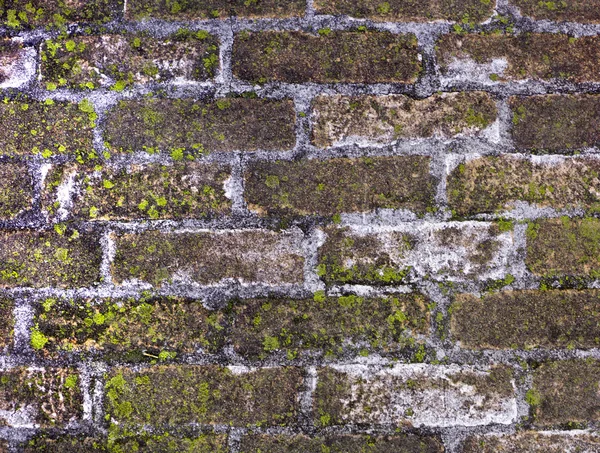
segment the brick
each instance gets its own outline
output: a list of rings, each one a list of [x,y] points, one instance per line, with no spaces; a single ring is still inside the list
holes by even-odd
[[[122,359],[132,361],[164,360],[182,354],[195,352],[201,348],[209,352],[214,352],[223,345],[224,314],[220,312],[211,312],[203,307],[201,302],[188,299],[169,297],[150,298],[144,297],[137,301],[133,299],[79,299],[70,300],[55,298],[47,298],[36,306],[34,318],[35,330],[43,340],[39,349],[45,354],[56,356],[60,351],[68,351],[80,354],[90,353],[102,354],[105,359]]]
[[[350,83],[367,83],[390,82],[412,83],[416,81],[422,67],[419,57],[416,37],[411,34],[404,35],[385,32],[353,32],[322,29],[318,36],[299,31],[286,31],[242,32],[236,35],[234,42],[232,70],[234,75],[240,79],[262,84],[269,82],[300,83],[306,82],[325,83],[345,82]]]
[[[99,242],[99,234],[81,228],[77,229],[68,228],[60,234],[53,232],[37,232],[29,230],[12,231],[4,232],[0,235],[0,287],[43,287],[54,286],[64,288],[82,287],[92,285],[100,281],[100,266],[102,258],[102,254]]]
[[[118,105],[108,112],[104,138],[110,151],[117,152],[145,151],[152,154],[160,150],[178,154],[184,151],[201,155],[207,152],[240,150],[245,151],[292,149],[295,143],[295,112],[292,100],[279,101],[260,99],[232,98],[224,98],[210,103],[198,102],[188,99],[153,99],[120,101]]]
[[[314,127],[311,139],[316,146],[326,147],[351,143],[367,143],[386,144],[402,138],[414,138],[429,137],[450,138],[456,136],[472,136],[488,126],[495,120],[497,112],[495,105],[489,94],[481,92],[445,93],[417,101],[405,95],[368,96],[318,96],[313,104],[314,116]]]
[[[87,99],[78,103],[61,102],[49,100],[44,102],[19,100],[19,101],[5,99],[0,105],[0,149],[2,154],[10,156],[40,154],[46,158],[54,154],[68,154],[77,156],[81,159],[95,156],[93,145],[93,129],[97,116],[92,105]]]
[[[521,14],[532,17],[537,20],[544,20],[563,21],[587,23],[600,23],[600,1],[596,0],[579,0],[542,2],[534,0],[512,0],[511,3],[520,9]]]
[[[494,434],[471,436],[467,439],[463,447],[463,453],[518,453],[522,452],[539,453],[587,452],[588,453],[596,453],[600,452],[600,439],[595,435],[576,433],[578,434],[564,433],[566,434],[543,432],[526,431],[511,435],[504,435]]]
[[[288,358],[294,358],[306,351],[322,353],[328,356],[339,354],[348,349],[360,350],[373,349],[383,352],[415,346],[414,336],[424,336],[428,334],[430,308],[428,299],[419,294],[399,294],[392,297],[371,298],[354,296],[330,297],[317,293],[313,299],[296,300],[284,299],[255,299],[236,303],[234,307],[234,320],[230,336],[235,351],[244,356],[263,358],[273,351],[285,351]]]
[[[382,208],[391,209],[408,209],[423,213],[434,204],[435,179],[429,172],[430,158],[422,156],[404,156],[397,157],[355,158],[357,159],[339,158],[324,160],[315,159],[295,161],[251,162],[245,175],[245,197],[250,209],[262,215],[269,214],[277,214],[301,216],[306,215],[316,215],[329,216],[345,212],[367,212]]]
[[[33,48],[24,47],[22,42],[8,38],[0,39],[0,87],[4,88],[21,86],[29,80],[35,73],[35,61],[36,53]]]
[[[599,381],[600,369],[600,363],[592,359],[587,360],[569,360],[543,363],[540,367],[535,370],[533,377],[533,385],[527,394],[527,399],[531,406],[534,417],[534,423],[544,426],[564,423],[591,422],[600,420],[600,413],[598,409],[600,405]]]
[[[149,231],[139,234],[126,234],[115,238],[117,250],[112,268],[117,285],[128,279],[134,279],[160,286],[168,282],[190,281],[201,284],[213,284],[227,280],[236,280],[240,282],[274,284],[299,283],[303,281],[303,258],[300,247],[301,235],[297,230],[280,233],[260,230],[248,230],[233,232],[171,233],[161,233],[157,231]]]
[[[107,452],[106,443],[105,439],[92,437],[68,435],[56,436],[45,435],[43,434],[23,443],[21,451],[25,453],[34,453],[38,452],[53,453],[94,453]]]
[[[360,424],[392,425],[407,424],[417,427],[477,426],[492,423],[508,424],[516,421],[517,411],[511,370],[505,367],[497,367],[486,370],[448,366],[417,364],[413,365],[399,365],[378,369],[365,365],[334,365],[318,370],[318,378],[314,402],[317,426],[323,427],[331,425]]]
[[[448,203],[456,216],[466,216],[481,213],[501,212],[512,209],[520,202],[528,203],[541,207],[549,207],[557,209],[573,209],[577,208],[593,210],[598,206],[600,185],[598,177],[600,170],[600,161],[593,158],[560,158],[546,163],[517,156],[504,155],[499,157],[481,157],[459,165],[447,178]]]
[[[580,291],[568,290],[532,291],[511,291],[487,294],[480,298],[466,294],[457,295],[451,309],[451,331],[454,339],[460,341],[462,347],[473,349],[492,349],[515,348],[529,349],[538,348],[597,348],[600,344],[600,324],[598,320],[598,314],[600,310],[600,293],[596,290],[586,290]]]
[[[367,18],[384,22],[407,21],[425,21],[440,20],[459,21],[466,17],[471,21],[480,22],[491,16],[495,6],[495,1],[479,0],[429,0],[424,2],[393,0],[389,1],[367,0],[358,2],[351,0],[315,0],[315,7],[320,14],[347,15],[358,18]]]
[[[280,18],[303,16],[307,5],[305,0],[264,0],[260,1],[230,0],[180,0],[173,2],[166,0],[128,0],[126,17],[133,20],[141,20],[147,18],[157,18],[169,20],[194,20],[216,18],[222,18],[234,16],[253,18]]]
[[[0,297],[0,318],[2,321],[0,324],[0,348],[4,349],[11,346],[13,338],[14,320],[13,314],[14,304],[14,300],[10,298],[4,297]]]
[[[560,79],[576,82],[600,82],[600,74],[598,64],[600,53],[600,38],[593,36],[573,38],[565,34],[541,33],[524,33],[517,35],[491,34],[446,34],[437,42],[437,55],[442,75],[470,80],[476,79],[482,81],[509,81],[531,79],[543,80]]]
[[[86,0],[74,2],[66,2],[62,0],[5,0],[2,4],[4,8],[3,21],[10,28],[34,28],[42,26],[63,28],[69,24],[77,22],[99,24],[108,22],[119,17],[123,9],[124,0]]]
[[[8,161],[0,163],[0,219],[13,219],[24,211],[32,207],[33,197],[33,180],[25,163]]]
[[[119,91],[132,84],[140,84],[154,82],[164,82],[176,80],[204,81],[213,78],[219,65],[218,40],[203,30],[195,33],[182,30],[166,39],[157,39],[141,35],[119,35],[83,36],[44,41],[41,51],[41,66],[42,82],[47,86],[63,86],[71,88],[85,88],[110,87],[114,90]]]
[[[124,168],[97,168],[86,170],[79,165],[68,164],[55,166],[49,171],[45,179],[45,188],[42,198],[42,206],[50,216],[60,219],[70,213],[73,218],[84,220],[182,219],[190,218],[207,219],[231,213],[231,202],[225,193],[225,184],[230,176],[230,167],[207,163],[185,161],[167,165],[154,164],[144,165],[135,165]],[[63,195],[73,187],[77,188],[69,199]]]
[[[561,217],[560,219],[540,220],[529,224],[527,232],[527,254],[526,263],[528,267],[534,274],[547,277],[552,277],[568,275],[573,276],[590,276],[594,278],[600,277],[600,221],[594,218],[572,219]]]
[[[446,279],[477,279],[481,280],[503,278],[509,263],[513,247],[512,225],[508,225],[508,231],[501,231],[498,225],[491,223],[478,223],[452,222],[433,225],[423,225],[418,232],[404,230],[400,228],[381,232],[368,232],[354,231],[347,227],[329,227],[324,229],[326,240],[318,251],[317,274],[328,284],[351,284],[392,285],[410,281],[413,273]]]
[[[444,449],[439,438],[432,436],[421,436],[413,434],[402,434],[390,436],[350,435],[332,435],[325,437],[316,437],[312,438],[304,435],[289,436],[281,435],[250,434],[241,438],[240,453],[259,453],[263,452],[276,453],[296,453],[317,452],[340,453],[362,453],[366,452],[373,453],[442,453]]]
[[[186,424],[224,424],[243,427],[255,425],[268,426],[282,426],[294,424],[299,408],[298,394],[303,383],[302,371],[298,368],[264,368],[251,371],[242,367],[225,368],[214,365],[201,366],[158,366],[138,371],[125,368],[117,368],[111,374],[106,384],[106,412],[121,429],[126,430],[150,423],[158,427],[176,426]]]
[[[0,419],[4,426],[30,428],[39,427],[43,428],[64,427],[71,422],[76,422],[80,420],[83,410],[83,399],[80,389],[79,377],[76,370],[64,368],[31,369],[22,367],[0,372]]]
[[[512,135],[517,148],[535,151],[542,151],[553,152],[565,150],[571,151],[577,149],[592,147],[600,144],[600,112],[600,96],[594,95],[544,95],[542,96],[518,97],[511,98],[509,104],[513,112],[513,122]]]

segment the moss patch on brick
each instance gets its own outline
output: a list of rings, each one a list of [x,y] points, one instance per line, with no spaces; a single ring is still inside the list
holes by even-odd
[[[60,102],[50,100],[43,102],[22,98],[18,100],[10,100],[4,97],[4,102],[0,102],[0,152],[5,155],[23,155],[40,154],[45,157],[49,157],[55,154],[64,154],[75,155],[80,160],[96,157],[93,146],[93,129],[97,115],[94,111],[92,104],[86,100],[76,103]]]
[[[174,1],[164,0],[128,0],[127,18],[135,20],[139,20],[147,18],[156,18],[172,20],[192,20],[218,18],[223,18],[233,16],[248,17],[283,18],[303,15],[306,7],[305,1],[299,0],[178,0]]]
[[[289,436],[281,435],[250,434],[241,438],[240,453],[259,453],[263,452],[276,453],[297,453],[316,452],[339,453],[439,453],[445,451],[439,438],[432,436],[423,436],[412,434],[399,434],[391,436],[363,435],[332,435],[324,437],[316,437],[312,438],[304,435]]]
[[[96,168],[87,170],[78,165],[60,165],[52,168],[46,177],[42,201],[43,208],[52,216],[60,209],[68,207],[61,205],[57,195],[66,186],[73,184],[80,189],[78,193],[70,202],[73,218],[86,220],[179,219],[191,218],[206,219],[230,213],[231,201],[225,196],[224,183],[230,175],[230,167],[187,161],[166,165],[153,164],[117,169],[108,167],[100,170]]]
[[[324,353],[327,357],[340,354],[347,349],[361,350],[367,348],[383,352],[415,347],[414,334],[427,335],[429,323],[429,312],[428,299],[418,294],[400,294],[394,297],[370,298],[351,295],[338,297],[327,297],[322,293],[316,293],[314,299],[299,300],[283,299],[261,299],[236,302],[233,310],[235,319],[231,334],[235,351],[243,355],[258,358],[264,358],[274,351],[285,350],[288,358],[294,358],[305,350]]]
[[[357,96],[353,97],[337,95],[317,97],[313,104],[316,117],[312,140],[316,146],[325,147],[331,146],[338,142],[346,143],[358,140],[379,143],[389,143],[400,138],[434,137],[447,138],[460,134],[470,136],[487,127],[496,119],[497,111],[495,104],[489,94],[480,92],[446,93],[421,100],[415,100],[407,96],[399,95],[377,96]]]
[[[600,277],[600,220],[595,218],[573,219],[565,217],[559,219],[541,220],[529,224],[528,229],[527,254],[526,263],[528,267],[534,274],[546,277],[565,276],[563,275]]]
[[[36,423],[43,428],[64,426],[71,420],[78,421],[82,414],[83,397],[80,390],[79,377],[75,369],[61,368],[47,368],[43,370],[36,370],[28,369],[24,368],[16,368],[0,373],[0,409],[11,413],[22,414],[27,420],[29,414],[32,423]],[[0,418],[4,425],[11,425],[10,419],[5,412]]]
[[[465,453],[493,453],[504,452],[508,453],[515,452],[546,453],[563,453],[567,451],[583,451],[594,452],[600,450],[600,439],[596,436],[585,434],[556,434],[544,432],[525,431],[510,435],[483,435],[471,436],[466,440],[462,451]]]
[[[422,214],[432,205],[435,189],[435,179],[429,172],[430,158],[419,156],[385,157],[351,159],[337,158],[326,160],[279,161],[269,162],[251,162],[245,176],[245,197],[250,209],[262,214],[276,214],[289,216],[318,215],[331,216],[345,212],[368,212],[379,208],[396,209],[410,209]]]
[[[451,308],[451,331],[454,339],[460,341],[463,347],[471,349],[544,348],[594,348],[600,346],[600,338],[598,334],[598,315],[600,311],[600,293],[595,290],[575,291],[571,290],[557,291],[531,291],[512,291],[488,294],[480,298],[466,294],[457,295]]]
[[[494,60],[503,60],[507,67],[494,78],[499,81],[534,79],[542,80],[559,79],[575,82],[600,81],[598,62],[600,58],[600,37],[586,37],[574,38],[564,34],[540,33],[523,33],[519,35],[507,35],[495,33],[485,34],[446,34],[437,42],[437,54],[442,74],[448,73],[451,65],[464,65],[469,62],[480,65],[482,70],[493,70],[490,64]]]
[[[214,77],[219,65],[218,48],[218,40],[204,31],[192,32],[183,29],[166,39],[158,39],[142,35],[114,35],[67,37],[55,40],[49,40],[44,43],[41,50],[41,66],[42,82],[71,88],[92,89],[103,86],[119,90],[136,83],[163,82],[179,78],[190,80],[203,81]]]
[[[289,100],[276,101],[272,100],[237,98],[224,98],[211,103],[197,102],[190,99],[153,99],[120,101],[118,105],[108,112],[104,136],[108,148],[114,152],[146,151],[151,154],[160,151],[172,152],[186,151],[196,155],[214,151],[228,151],[241,150],[246,151],[291,149],[295,143],[295,115],[293,102]]]
[[[512,4],[518,7],[523,15],[530,16],[537,20],[543,20],[564,21],[586,23],[600,23],[600,0],[552,0],[548,1],[530,0],[513,0]]]
[[[133,299],[82,299],[66,300],[58,298],[46,298],[36,307],[34,321],[37,331],[44,335],[46,342],[41,350],[52,355],[64,350],[79,353],[104,354],[104,358],[138,361],[163,361],[183,353],[192,353],[201,348],[214,353],[223,343],[221,332],[224,328],[224,314],[220,312],[210,312],[198,301],[172,297],[149,298],[145,297],[137,301]]]
[[[36,232],[28,230],[1,233],[0,239],[0,287],[42,287],[53,286],[65,288],[88,286],[100,282],[100,266],[102,255],[99,243],[99,235],[82,229],[67,228],[60,234],[53,232]]]
[[[2,18],[3,22],[11,29],[32,28],[43,26],[50,28],[64,28],[69,24],[76,22],[99,24],[105,23],[118,17],[123,9],[124,0],[78,0],[74,1],[56,0],[4,0],[0,5],[4,7]]]
[[[229,424],[233,426],[284,426],[294,423],[299,408],[298,393],[303,382],[302,371],[298,368],[268,368],[234,374],[230,369],[214,365],[202,366],[159,366],[137,371],[118,367],[106,379],[106,412],[117,425],[112,426],[117,429],[132,429],[149,423],[157,427],[194,423],[207,424]]]
[[[534,371],[532,392],[536,394],[535,403],[532,408],[532,413],[534,417],[534,423],[545,426],[572,423],[583,423],[596,421],[600,420],[600,413],[597,409],[600,405],[600,395],[599,388],[600,362],[590,359],[585,360],[572,360],[549,362],[543,364]]]
[[[0,219],[12,219],[20,213],[27,209],[31,208],[33,199],[33,182],[27,166],[24,162],[0,162]]]
[[[289,235],[265,231],[252,230],[241,232],[209,233],[162,233],[155,231],[149,231],[139,234],[126,234],[115,238],[117,249],[112,269],[117,285],[128,279],[136,279],[159,286],[179,276],[201,284],[218,283],[225,279],[236,279],[247,282],[257,282],[278,284],[287,283],[298,283],[302,281],[304,259],[301,255],[298,247]]]
[[[420,21],[445,20],[456,21],[465,19],[469,21],[480,22],[491,16],[495,6],[495,1],[489,0],[430,0],[424,1],[408,0],[391,0],[387,1],[379,0],[368,0],[358,2],[354,0],[316,0],[315,6],[320,14],[347,15],[359,18],[367,18],[379,21],[389,22],[396,21]]]
[[[557,152],[563,150],[572,150],[596,146],[600,143],[600,95],[543,95],[541,96],[519,97],[511,98],[509,104],[513,112],[513,122],[512,135],[518,148],[544,152]]]
[[[558,209],[579,208],[594,210],[600,201],[599,191],[600,183],[598,176],[600,169],[600,163],[594,159],[579,158],[569,159],[553,164],[538,164],[522,158],[509,156],[484,157],[469,161],[460,165],[449,175],[447,184],[449,205],[456,216],[465,216],[480,213],[493,213],[512,209],[517,201],[529,202],[541,207],[550,207]]]
[[[329,30],[317,36],[302,32],[288,31],[241,32],[236,35],[233,48],[233,60],[232,69],[235,76],[241,79],[260,84],[271,82],[301,83],[305,82],[328,83],[342,82],[355,83],[399,82],[413,83],[423,68],[418,58],[417,39],[413,34],[406,35],[392,34],[388,32],[359,32],[333,31]]]

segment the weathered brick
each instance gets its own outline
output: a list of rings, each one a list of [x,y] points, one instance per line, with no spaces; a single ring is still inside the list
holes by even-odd
[[[410,209],[422,213],[432,206],[435,192],[435,179],[429,172],[430,158],[422,156],[359,158],[355,159],[337,158],[326,160],[315,159],[295,161],[251,162],[245,175],[245,197],[250,209],[261,214],[308,215],[320,215],[329,216],[345,212],[366,212],[381,208],[396,209]]]
[[[70,212],[74,219],[108,220],[161,219],[209,218],[230,213],[231,209],[231,201],[227,198],[224,185],[231,174],[229,166],[186,161],[168,165],[150,164],[146,166],[132,166],[125,168],[84,169],[79,165],[59,165],[51,169],[45,179],[45,190],[42,197],[43,208],[51,215],[60,218]],[[62,194],[74,186],[78,189],[67,200]]]
[[[598,63],[600,59],[600,38],[593,36],[574,38],[564,34],[542,33],[524,33],[516,35],[489,33],[487,34],[446,34],[437,42],[437,55],[442,74],[448,76],[485,81],[493,80],[504,81],[532,79],[545,80],[557,78],[577,82],[591,82],[600,81],[600,73]]]
[[[83,411],[83,399],[80,389],[79,377],[76,370],[63,368],[29,369],[23,367],[11,369],[0,373],[0,419],[3,425],[14,427],[40,427],[45,428],[66,426],[70,421],[79,421]]]
[[[552,151],[571,150],[597,146],[600,142],[600,95],[548,95],[511,98],[509,104],[513,112],[513,122],[512,135],[516,146],[521,149],[527,149],[535,151]]]
[[[509,224],[506,231],[501,231],[498,225],[491,223],[470,223],[458,222],[422,226],[419,232],[410,232],[400,229],[375,233],[354,231],[349,228],[329,227],[324,230],[327,236],[323,245],[319,248],[317,273],[328,284],[397,284],[408,281],[412,269],[420,275],[439,276],[443,278],[494,279],[503,278],[508,264],[513,247],[512,225]]]
[[[33,194],[33,182],[26,163],[8,161],[0,163],[0,219],[11,219],[26,210],[32,208]]]
[[[526,263],[528,267],[534,274],[547,277],[551,277],[568,275],[573,276],[590,276],[596,278],[600,277],[600,220],[594,218],[574,219],[563,217],[559,219],[541,220],[529,224],[527,232],[527,254]]]
[[[545,19],[557,21],[564,21],[590,23],[596,23],[600,22],[600,1],[596,0],[542,1],[536,0],[512,0],[511,3],[519,8],[522,14],[533,17],[534,19],[541,20]]]
[[[302,300],[278,299],[260,300],[248,300],[236,303],[234,307],[234,320],[230,336],[235,350],[243,356],[263,358],[273,351],[286,350],[288,358],[294,358],[304,351],[321,352],[329,356],[337,354],[348,348],[361,349],[367,347],[380,351],[396,350],[414,346],[415,342],[413,335],[427,335],[429,323],[429,311],[428,300],[420,294],[399,294],[392,297],[371,298],[354,296],[328,297],[318,292],[313,299]]]
[[[385,144],[401,138],[439,137],[447,138],[459,135],[471,136],[488,126],[495,120],[497,112],[496,107],[489,94],[480,92],[469,93],[445,93],[421,100],[415,100],[407,96],[399,95],[375,96],[359,96],[351,97],[338,95],[317,97],[313,103],[314,115],[314,125],[312,140],[315,145],[323,147],[359,142]]]
[[[14,304],[14,300],[10,298],[2,297],[0,300],[0,318],[2,321],[0,324],[0,348],[4,349],[6,347],[11,345],[13,337],[14,320],[13,313]]]
[[[74,2],[61,0],[5,0],[0,4],[4,10],[3,21],[10,28],[33,28],[42,26],[62,28],[69,24],[77,22],[88,23],[105,23],[119,17],[123,9],[124,0],[83,0]]]
[[[0,287],[45,287],[49,286],[66,287],[78,287],[91,285],[100,281],[100,265],[102,257],[99,241],[99,234],[81,229],[77,230],[68,228],[60,234],[53,232],[38,232],[27,230],[4,232],[0,235]]]
[[[530,349],[538,347],[551,348],[592,348],[600,346],[600,323],[597,316],[600,311],[600,293],[596,290],[575,291],[571,290],[554,291],[511,291],[489,294],[480,298],[466,294],[457,295],[452,306],[451,331],[453,336],[464,347],[472,349],[491,348],[521,348]]]
[[[442,453],[444,449],[439,438],[432,436],[422,436],[411,434],[400,434],[392,436],[348,435],[333,435],[325,437],[316,437],[312,438],[304,435],[289,436],[283,435],[271,435],[252,434],[242,437],[239,453],[259,453],[263,452],[276,453],[301,453],[314,452],[343,453]]]
[[[119,35],[83,36],[44,41],[41,51],[41,66],[42,82],[48,87],[65,86],[71,88],[86,88],[91,89],[104,86],[119,91],[134,83],[162,82],[179,79],[201,81],[213,78],[219,65],[218,48],[218,40],[204,31],[194,33],[183,29],[176,34],[166,39],[157,39],[141,35]]]
[[[24,47],[22,42],[8,38],[0,39],[0,87],[4,88],[19,86],[26,82],[29,77],[35,75],[35,58],[36,54],[34,49]]]
[[[402,82],[411,83],[416,80],[422,68],[417,47],[417,38],[411,34],[404,35],[385,32],[353,32],[322,29],[319,36],[297,31],[242,32],[236,35],[233,48],[233,57],[232,69],[235,77],[255,83],[277,82],[294,83],[312,82],[321,83],[345,82],[352,83]]]
[[[357,424],[397,425],[405,423],[415,426],[444,427],[457,425],[474,426],[492,423],[510,424],[516,420],[517,410],[511,371],[504,367],[497,367],[486,370],[448,366],[418,364],[414,365],[395,365],[377,370],[367,365],[334,365],[319,370],[314,404],[318,426]]]
[[[134,279],[160,286],[167,282],[190,281],[202,284],[218,283],[230,279],[247,282],[277,284],[300,283],[303,279],[303,258],[300,247],[301,235],[297,230],[281,233],[259,230],[233,232],[165,233],[150,231],[139,234],[126,234],[115,238],[117,250],[112,268],[115,279],[118,284],[129,279]]]
[[[67,154],[76,155],[80,159],[95,156],[93,145],[93,129],[97,116],[91,103],[87,99],[77,103],[60,102],[49,100],[43,102],[22,100],[14,101],[7,99],[0,104],[0,152],[5,155],[21,155],[40,154],[46,158],[54,154]]]
[[[114,152],[145,151],[149,153],[160,151],[166,151],[177,154],[186,151],[200,155],[206,152],[242,150],[246,151],[291,149],[295,143],[295,112],[292,100],[276,100],[233,98],[224,98],[210,103],[198,102],[188,99],[151,99],[122,101],[108,113],[104,137],[109,149]]]
[[[133,299],[81,299],[67,300],[56,298],[47,298],[35,308],[34,328],[40,340],[38,349],[53,355],[61,351],[71,351],[77,353],[102,353],[105,358],[133,360],[164,360],[178,354],[196,352],[200,347],[212,353],[223,344],[222,332],[225,315],[221,312],[211,312],[204,308],[200,301],[169,297],[143,298],[137,301]]]
[[[320,14],[347,15],[359,18],[367,18],[375,20],[388,22],[397,21],[417,21],[446,20],[457,21],[466,18],[472,21],[481,22],[492,15],[496,1],[488,0],[428,0],[423,2],[398,0],[383,1],[377,0],[365,0],[358,2],[354,0],[315,0],[315,7]]]
[[[173,2],[166,0],[128,0],[126,16],[130,19],[139,20],[147,18],[157,18],[171,20],[193,20],[215,18],[223,18],[232,16],[247,17],[283,18],[287,17],[302,16],[306,8],[306,0],[266,0],[258,1],[236,0],[180,0]]]
[[[167,432],[150,434],[146,433],[135,435],[131,433],[121,436],[115,436],[114,429],[109,439],[100,437],[89,437],[69,435],[40,435],[23,444],[23,453],[43,452],[48,453],[98,453],[102,452],[121,453],[142,451],[146,453],[177,453],[181,452],[208,453],[227,453],[226,441],[227,436],[223,434],[194,434],[187,436],[181,436]]]
[[[459,165],[448,177],[447,187],[449,204],[455,215],[464,216],[480,213],[489,213],[500,212],[512,209],[521,201],[543,207],[551,207],[557,209],[567,209],[572,208],[595,209],[600,201],[600,180],[598,176],[600,169],[600,161],[593,158],[561,158],[548,163],[544,163],[517,156],[504,155],[499,157],[482,157]]]
[[[591,422],[600,420],[600,395],[599,388],[600,362],[590,359],[588,360],[570,360],[545,363],[535,370],[533,378],[533,385],[527,394],[527,400],[531,405],[536,424],[545,425],[552,425],[573,422]]]
[[[154,426],[176,426],[195,423],[206,424],[229,424],[233,426],[259,425],[264,426],[278,426],[294,424],[299,407],[298,393],[303,383],[302,371],[298,368],[264,368],[251,371],[243,367],[226,368],[213,365],[203,366],[159,366],[137,371],[124,368],[115,368],[106,384],[106,412],[119,427],[125,430],[150,423]]]
[[[463,447],[463,453],[519,453],[523,452],[534,453],[552,453],[579,452],[596,453],[600,452],[600,438],[594,435],[577,433],[577,434],[557,434],[545,432],[526,431],[511,435],[492,434],[472,436],[467,439]]]

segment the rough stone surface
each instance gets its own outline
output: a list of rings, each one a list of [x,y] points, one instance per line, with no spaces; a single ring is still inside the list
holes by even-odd
[[[0,163],[0,219],[10,219],[15,217],[24,211],[32,207],[33,195],[33,181],[25,163],[8,161]]]
[[[446,93],[421,100],[415,100],[403,95],[350,97],[344,96],[322,96],[317,98],[313,104],[315,123],[312,140],[315,145],[322,147],[350,143],[388,143],[401,138],[433,137],[446,138],[456,136],[471,136],[490,125],[496,118],[496,106],[488,93]]]
[[[324,451],[332,453],[428,453],[443,452],[444,450],[439,440],[433,436],[429,437],[412,435],[379,436],[343,435],[311,438],[303,435],[292,436],[278,435],[272,436],[255,434],[242,437],[240,452],[245,453],[258,453],[262,452],[277,453],[299,453]]]
[[[600,2],[596,0],[544,1],[530,0],[512,0],[511,3],[518,7],[522,14],[532,17],[539,20],[567,21],[585,23],[600,23]]]
[[[190,80],[203,81],[214,77],[219,65],[217,40],[204,31],[192,32],[183,30],[169,38],[161,40],[142,35],[118,35],[86,36],[46,41],[41,48],[41,64],[42,82],[47,86],[93,89],[97,87],[110,87],[114,90],[119,91],[132,84],[141,83]]]
[[[579,452],[596,453],[600,451],[600,440],[596,435],[582,434],[576,434],[564,433],[566,434],[541,433],[530,431],[526,431],[513,435],[488,435],[472,436],[467,439],[463,448],[463,453],[518,453],[522,452],[541,453],[562,453],[566,452],[571,453]]]
[[[14,320],[12,314],[14,307],[14,300],[5,296],[0,299],[0,316],[2,320],[0,324],[0,348],[10,347],[13,339]]]
[[[177,426],[184,423],[227,424],[244,427],[248,425],[283,426],[293,423],[299,408],[297,396],[303,382],[302,371],[295,367],[279,368],[264,368],[253,371],[209,365],[205,366],[158,366],[138,371],[117,367],[106,381],[107,396],[106,411],[117,429],[131,429],[149,422],[154,426]]]
[[[597,360],[573,360],[550,362],[545,363],[535,370],[533,378],[533,386],[528,393],[528,399],[531,405],[535,423],[541,425],[554,425],[572,423],[598,421],[600,414],[598,410],[600,403],[599,381],[600,365]]]
[[[214,18],[223,18],[234,16],[255,18],[264,17],[283,18],[303,15],[306,7],[305,0],[268,0],[258,1],[236,0],[182,0],[174,2],[167,0],[129,0],[127,14],[128,19],[141,20],[148,18],[156,18],[176,20],[194,20]]]
[[[233,51],[233,74],[240,79],[261,84],[272,82],[301,83],[305,82],[324,83],[342,82],[355,83],[399,82],[411,83],[415,81],[422,67],[418,57],[417,41],[414,35],[396,35],[386,32],[359,32],[333,31],[327,28],[319,30],[318,36],[302,32],[290,31],[280,32],[270,31],[254,33],[243,32],[236,35]]]
[[[122,101],[109,112],[104,137],[110,152],[121,152],[144,151],[151,154],[160,151],[179,154],[183,152],[192,155],[199,155],[215,151],[235,151],[278,150],[292,148],[295,142],[294,128],[295,118],[293,103],[289,100],[276,101],[263,99],[223,98],[210,103],[198,102],[188,99],[154,99]]]
[[[281,284],[302,282],[304,257],[300,253],[300,236],[296,230],[280,233],[258,230],[240,232],[164,233],[149,231],[139,234],[127,234],[116,237],[116,253],[113,265],[113,273],[116,283],[120,284],[127,280],[137,280],[159,286],[169,283],[177,283],[194,282],[202,284],[218,283],[227,279],[250,283],[262,283]]]
[[[458,424],[466,426],[474,426],[492,423],[508,424],[516,417],[516,401],[514,397],[514,387],[510,369],[499,367],[488,370],[462,369],[456,366],[447,367],[438,365],[398,365],[376,371],[364,365],[335,365],[320,370],[315,397],[316,425],[321,426],[352,424],[399,425],[441,427]]]
[[[455,33],[442,36],[437,44],[437,55],[442,73],[446,75],[469,77],[478,77],[474,71],[481,71],[487,75],[489,81],[510,81],[530,79],[543,80],[558,79],[576,82],[600,82],[598,64],[600,53],[600,39],[594,35],[574,38],[565,34],[543,33],[526,33],[515,35],[493,33],[483,34],[459,34]]]
[[[53,286],[65,288],[82,287],[93,285],[100,281],[100,266],[102,253],[100,248],[99,235],[82,229],[66,228],[62,233],[52,232],[37,232],[29,230],[6,232],[2,233],[0,243],[0,287],[42,287]]]
[[[122,168],[85,169],[75,164],[56,166],[46,175],[43,199],[43,207],[50,216],[60,219],[69,215],[75,219],[88,220],[176,219],[194,218],[205,219],[230,213],[231,209],[231,202],[226,196],[225,185],[230,175],[230,167],[196,162],[184,161],[168,165],[149,164]],[[63,196],[70,188],[74,193],[69,197]]]
[[[510,291],[488,294],[480,298],[467,294],[457,295],[452,306],[451,331],[454,339],[460,341],[462,347],[476,349],[487,349],[520,348],[524,349],[543,348],[597,348],[600,344],[600,324],[598,320],[600,309],[600,293],[596,290],[562,290],[540,291]]]
[[[484,157],[468,161],[457,166],[448,177],[448,202],[454,214],[461,217],[482,213],[502,212],[513,209],[519,201],[542,207],[551,207],[557,209],[566,209],[581,208],[594,211],[600,200],[598,195],[600,162],[594,158],[566,158],[546,163],[540,163],[518,156],[503,155],[499,157]]]
[[[368,212],[379,208],[396,209],[410,209],[423,214],[433,203],[435,179],[429,172],[429,158],[419,156],[345,159],[255,162],[250,165],[245,175],[245,197],[250,209],[260,214],[280,214],[289,216],[316,215],[330,216],[346,212]]]
[[[457,21],[465,18],[480,22],[491,16],[496,2],[489,0],[428,0],[424,2],[397,0],[386,1],[372,0],[357,1],[349,0],[315,0],[315,7],[319,13],[337,15],[342,14],[360,18],[367,18],[383,22],[398,21],[417,21],[446,20]]]

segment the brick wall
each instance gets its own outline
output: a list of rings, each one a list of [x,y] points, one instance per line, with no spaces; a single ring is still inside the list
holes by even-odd
[[[410,0],[5,0],[0,2],[0,156],[0,452],[350,452],[600,452],[600,285],[600,159],[600,2],[596,0]]]

